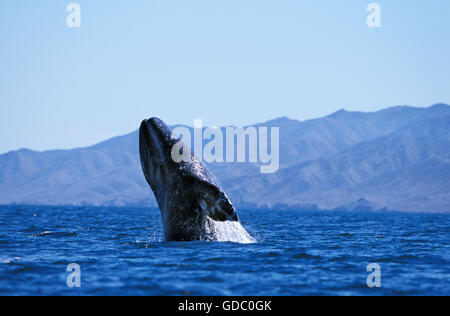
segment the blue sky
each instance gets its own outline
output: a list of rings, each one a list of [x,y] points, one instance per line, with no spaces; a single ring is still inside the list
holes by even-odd
[[[66,26],[66,7],[71,1],[57,0],[2,0],[0,6],[0,152],[26,147],[38,150],[84,146],[136,129],[143,117],[158,116],[170,124],[181,123],[192,125],[195,118],[202,118],[206,125],[245,125],[284,116],[302,120],[322,116],[340,109],[371,111],[394,105],[428,106],[440,102],[450,103],[450,0],[416,1],[377,1],[382,7],[382,28],[372,30],[366,26],[366,7],[371,1],[347,0],[244,0],[170,0],[152,1],[77,0],[82,10],[82,28],[72,29]]]

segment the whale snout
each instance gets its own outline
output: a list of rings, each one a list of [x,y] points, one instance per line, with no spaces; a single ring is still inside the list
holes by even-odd
[[[148,136],[152,136],[153,140],[160,146],[167,145],[171,145],[171,137],[172,133],[168,126],[161,120],[153,116],[152,118],[142,121],[140,128],[140,135]]]
[[[154,154],[159,152],[160,154],[164,154],[164,151],[171,150],[171,131],[164,122],[157,118],[150,118],[150,119],[142,121],[140,128],[139,136],[140,142],[140,150],[148,150]]]
[[[163,185],[167,180],[167,175],[170,170],[175,170],[173,161],[171,157],[171,153],[173,145],[176,141],[172,136],[171,130],[169,128],[163,121],[158,118],[152,117],[152,118],[142,121],[139,131],[139,148],[141,164],[146,180],[151,186],[155,190]]]

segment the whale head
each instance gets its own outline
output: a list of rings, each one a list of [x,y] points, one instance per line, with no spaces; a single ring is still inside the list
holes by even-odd
[[[159,191],[163,192],[167,189],[171,182],[171,175],[176,173],[176,164],[171,158],[171,150],[178,140],[176,137],[172,137],[171,131],[164,122],[157,118],[153,118],[142,121],[139,132],[139,147],[141,164],[144,175],[155,195],[159,196]]]
[[[224,192],[202,162],[192,152],[188,161],[175,162],[172,158],[172,152],[174,145],[182,143],[184,148],[188,148],[178,136],[173,135],[169,127],[161,120],[157,118],[151,118],[141,123],[139,134],[139,144],[141,164],[144,175],[155,196],[161,212],[165,235],[167,241],[217,240],[217,233],[212,226],[216,222],[239,222],[238,217],[232,204]]]

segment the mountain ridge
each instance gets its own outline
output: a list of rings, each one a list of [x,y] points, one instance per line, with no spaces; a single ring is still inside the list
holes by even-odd
[[[237,207],[317,209],[337,210],[345,208],[358,211],[388,210],[420,212],[450,212],[450,182],[449,148],[450,142],[450,106],[440,103],[427,108],[418,108],[407,106],[397,106],[374,112],[364,112],[340,110],[322,118],[300,121],[282,117],[252,126],[280,126],[280,170],[272,175],[259,174],[257,164],[236,164],[215,163],[207,164]],[[154,199],[140,169],[138,146],[138,131],[111,138],[92,146],[67,150],[36,151],[21,149],[0,155],[0,204],[77,205],[108,206],[156,206]]]

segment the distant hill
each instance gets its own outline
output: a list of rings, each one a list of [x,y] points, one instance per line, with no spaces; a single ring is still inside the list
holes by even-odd
[[[349,209],[349,204],[360,208],[364,206],[368,209],[384,209],[416,211],[450,212],[450,115],[441,118],[427,119],[400,129],[392,133],[353,145],[329,157],[318,159],[289,166],[272,175],[261,176],[258,182],[254,177],[244,177],[234,183],[227,183],[229,194],[238,198],[245,198],[245,202],[253,203],[259,206],[281,204],[293,206],[302,204],[313,205],[320,209]]]
[[[322,118],[302,122],[285,118],[276,119],[259,125],[280,127],[280,170],[274,174],[260,174],[256,164],[242,164],[216,163],[208,165],[237,207],[284,208],[368,211],[381,209],[418,212],[450,212],[450,105],[438,104],[428,108],[419,108],[399,106],[372,113],[352,112],[342,110]],[[142,174],[138,151],[138,133],[136,131],[125,136],[117,137],[87,148],[36,152],[24,149],[0,155],[0,204],[93,205],[118,206],[155,206],[155,200]]]

